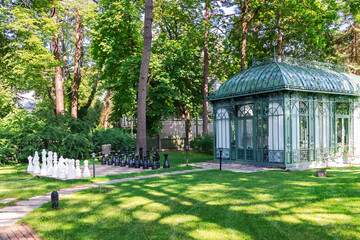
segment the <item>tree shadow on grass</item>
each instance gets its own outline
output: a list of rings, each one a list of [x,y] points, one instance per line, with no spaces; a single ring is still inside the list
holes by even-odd
[[[276,171],[248,174],[213,170],[209,171],[139,180],[111,185],[115,189],[105,194],[94,194],[87,190],[72,195],[60,202],[63,209],[48,212],[49,204],[29,215],[26,220],[32,226],[43,236],[50,239],[307,239],[355,239],[359,237],[357,230],[360,226],[358,212],[356,208],[360,200],[359,192],[346,185],[340,178],[327,182],[323,179],[313,178],[311,174],[302,172],[289,173]],[[353,180],[358,178],[354,175]]]

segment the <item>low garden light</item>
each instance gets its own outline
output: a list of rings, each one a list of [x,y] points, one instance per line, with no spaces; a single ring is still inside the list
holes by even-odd
[[[222,155],[223,149],[221,148],[219,148],[220,158],[220,170],[222,170]]]
[[[187,145],[185,146],[186,154],[186,166],[188,166],[188,157],[189,149],[189,145]]]
[[[93,159],[93,177],[95,177],[95,158],[96,154],[94,153],[91,154],[91,155]]]

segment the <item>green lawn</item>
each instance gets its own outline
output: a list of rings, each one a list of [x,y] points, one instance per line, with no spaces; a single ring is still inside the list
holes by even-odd
[[[62,188],[102,181],[136,176],[153,174],[163,172],[182,170],[196,168],[191,166],[186,167],[181,165],[185,163],[185,153],[179,152],[169,152],[169,156],[168,158],[171,165],[170,169],[162,169],[147,172],[143,172],[128,174],[115,175],[76,180],[68,180],[64,181],[46,177],[41,177],[39,178],[35,177],[28,180],[33,175],[25,173],[27,166],[27,164],[19,164],[17,165],[0,167],[0,199],[15,197],[18,199],[7,204],[0,204],[0,208],[4,206],[11,205],[15,202],[33,197],[34,196],[41,195],[54,190],[58,190]],[[210,160],[212,156],[207,154],[191,152],[189,162],[195,162],[194,157],[198,161]],[[161,164],[163,164],[163,156],[161,153]]]
[[[355,167],[329,169],[330,178],[315,178],[315,170],[295,171],[287,172],[280,170],[252,173],[240,173],[216,170],[138,180],[106,186],[113,189],[108,192],[102,189],[89,189],[61,198],[59,210],[53,211],[49,202],[30,214],[24,219],[45,239],[202,239],[360,239],[360,169]]]

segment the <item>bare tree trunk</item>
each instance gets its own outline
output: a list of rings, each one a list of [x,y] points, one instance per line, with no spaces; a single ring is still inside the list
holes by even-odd
[[[108,122],[109,116],[111,112],[111,91],[109,90],[107,90],[107,93],[105,101],[106,101],[105,106],[104,112],[102,118],[103,128],[106,129],[109,127],[109,123]]]
[[[187,107],[185,105],[184,107],[184,114],[183,112],[182,117],[185,122],[185,139],[186,137],[185,145],[190,145],[190,141],[192,133],[191,124],[191,120],[190,113]]]
[[[242,25],[242,38],[241,55],[241,71],[244,71],[245,69],[245,64],[246,52],[247,36],[248,29],[247,28],[247,24],[245,21]]]
[[[277,61],[280,62],[282,61],[282,46],[283,38],[282,33],[283,31],[281,27],[281,12],[279,11],[277,15],[277,27],[278,31],[277,48]]]
[[[56,105],[56,113],[59,114],[64,114],[64,98],[63,81],[62,70],[60,65],[55,67],[55,85]],[[56,61],[61,62],[61,56],[59,44],[59,39],[57,35],[53,38],[53,49],[54,57]],[[56,8],[57,7],[53,7],[51,14],[51,18],[52,17],[54,22],[57,23]]]
[[[137,148],[141,147],[146,150],[146,105],[147,85],[149,66],[151,54],[152,36],[152,20],[153,0],[145,0],[145,10],[144,33],[144,42],[142,60],[140,71],[138,90],[138,100],[137,123]]]
[[[68,58],[66,50],[65,39],[63,27],[65,19],[64,21],[63,19],[61,26],[61,38],[62,52],[64,65],[63,68],[63,75],[65,78],[66,79],[70,79],[70,75],[68,63]]]
[[[79,10],[77,10],[76,21],[75,26],[76,24],[76,33],[75,37],[76,45],[75,53],[74,72],[74,80],[73,85],[72,98],[71,115],[76,118],[77,118],[78,105],[78,90],[80,85],[82,68],[83,54],[83,41],[84,31],[82,23],[82,20],[80,15]]]
[[[209,20],[210,4],[209,0],[207,0],[205,8],[206,8],[205,15],[206,26],[205,35],[204,59],[203,82],[203,123],[202,130],[203,130],[202,134],[204,135],[208,134],[208,103],[206,99],[208,95],[208,85],[209,65],[209,57],[208,50],[209,52],[208,40],[209,28]]]
[[[359,36],[359,23],[357,22],[355,23],[354,24],[354,48],[355,62],[358,63],[359,63],[359,42],[358,44]]]

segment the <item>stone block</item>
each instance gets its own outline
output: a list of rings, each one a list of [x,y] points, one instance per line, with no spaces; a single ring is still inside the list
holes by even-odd
[[[105,144],[107,145],[102,145],[102,153],[106,153],[104,154],[109,155],[111,151],[111,144]]]

